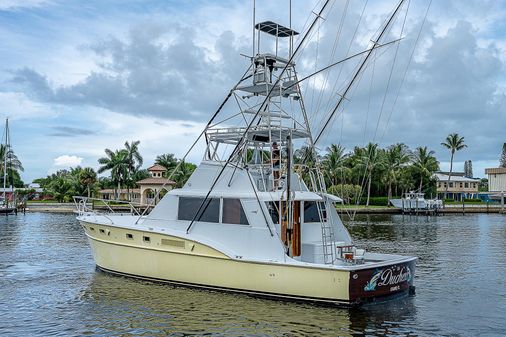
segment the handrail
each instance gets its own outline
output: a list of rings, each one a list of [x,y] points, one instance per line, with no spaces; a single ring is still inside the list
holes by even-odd
[[[142,215],[137,208],[144,207],[149,208],[154,206],[150,205],[142,205],[144,204],[129,201],[109,199],[103,199],[91,197],[77,196],[72,197],[78,214],[82,215],[86,213],[102,214],[105,215],[106,213],[97,211],[97,210],[88,207],[88,203],[95,201],[101,202],[105,206],[106,206],[109,212],[108,213],[118,213],[111,207],[111,203],[117,203],[130,206],[130,212],[138,216]]]

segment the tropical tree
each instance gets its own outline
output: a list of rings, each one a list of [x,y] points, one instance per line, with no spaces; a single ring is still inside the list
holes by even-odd
[[[176,183],[176,187],[179,188],[183,187],[186,182],[197,167],[195,164],[189,163],[182,161],[178,168],[174,173],[172,177],[172,178]]]
[[[159,164],[167,169],[167,174],[171,175],[170,174],[174,169],[177,166],[178,162],[177,158],[175,158],[174,154],[168,153],[166,154],[158,155],[155,160],[155,164]]]
[[[127,166],[127,175],[126,180],[127,194],[130,199],[130,187],[134,185],[132,178],[134,173],[141,167],[143,163],[143,159],[139,151],[139,147],[140,141],[131,141],[130,144],[127,140],[124,145],[125,146]]]
[[[94,186],[97,181],[97,175],[95,171],[91,168],[89,167],[85,167],[87,168],[82,169],[78,177],[80,184],[86,186],[88,199],[91,195],[91,187]]]
[[[399,179],[400,174],[403,168],[408,164],[412,157],[411,153],[406,145],[401,143],[400,143],[389,146],[385,152],[384,161],[384,166],[385,170],[384,179],[388,186],[388,199],[392,199],[392,185],[397,183]]]
[[[382,167],[383,163],[381,149],[379,149],[377,143],[370,143],[362,150],[362,156],[359,158],[358,165],[361,169],[367,180],[367,192],[366,207],[368,207],[370,199],[372,178],[374,172]]]
[[[320,158],[319,154],[316,152],[314,148],[307,146],[302,146],[302,147],[294,151],[293,155],[294,161],[294,163],[299,164],[304,164],[310,167],[314,167],[314,166],[318,161]]]
[[[345,148],[339,144],[331,144],[331,146],[326,148],[327,152],[323,159],[323,169],[327,176],[330,182],[330,185],[337,185],[340,179],[340,178],[344,178],[345,173],[348,169],[345,164],[345,161],[348,156],[345,152]]]
[[[448,176],[448,181],[446,185],[444,197],[446,198],[451,177],[453,166],[453,161],[455,152],[463,149],[467,146],[464,141],[464,137],[459,136],[457,133],[453,133],[448,135],[445,141],[441,143],[442,146],[450,150],[451,155],[449,175]]]
[[[52,178],[45,190],[50,194],[59,202],[67,202],[71,201],[72,195],[76,194],[74,189],[75,185],[73,183],[72,179],[69,179],[69,172],[65,170],[61,170],[63,171]]]
[[[416,172],[420,175],[419,191],[422,192],[423,183],[424,181],[424,176],[428,180],[439,168],[439,164],[434,155],[435,153],[434,151],[430,151],[425,147],[418,147],[415,152],[414,157],[414,168]]]
[[[361,187],[359,185],[345,184],[340,184],[338,185],[334,185],[330,186],[327,190],[328,193],[335,195],[339,197],[344,200],[343,201],[344,203],[349,204],[354,200],[356,200],[359,196],[361,191]]]
[[[126,150],[119,150],[113,151],[109,149],[105,149],[106,157],[99,158],[98,162],[102,165],[97,172],[102,173],[106,171],[111,171],[111,177],[117,187],[117,200],[120,196],[121,184],[127,180],[128,174],[128,154]]]
[[[4,171],[4,163],[6,168],[6,174],[7,178],[6,185],[11,185],[17,187],[22,187],[23,184],[19,176],[19,171],[23,172],[24,170],[23,166],[18,158],[15,154],[10,146],[6,147],[3,143],[0,146],[0,178],[3,183]]]

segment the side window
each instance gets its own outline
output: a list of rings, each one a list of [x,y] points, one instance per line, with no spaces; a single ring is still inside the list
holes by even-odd
[[[318,211],[317,202],[313,201],[305,201],[304,204],[304,222],[307,223],[316,222],[320,222],[320,219]],[[321,212],[322,210],[323,221],[326,221],[327,215],[326,216],[326,211],[324,203],[320,202],[319,201]]]
[[[205,198],[179,197],[178,214],[178,220],[187,220],[191,221],[195,216]],[[196,221],[208,222],[212,222],[219,223],[219,214],[220,200],[218,199],[209,198],[205,202],[196,218]]]
[[[249,225],[248,221],[240,201],[239,199],[229,199],[223,198],[223,204],[222,223],[231,224]]]
[[[266,202],[267,208],[270,216],[272,220],[273,224],[279,224],[279,213],[278,206],[279,204],[275,202]]]

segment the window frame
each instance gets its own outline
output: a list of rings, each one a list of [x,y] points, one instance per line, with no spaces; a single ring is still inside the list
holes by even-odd
[[[192,220],[195,215],[194,213],[191,217],[192,218],[183,218],[183,220],[180,216],[181,212],[181,199],[197,199],[198,201],[198,205],[205,199],[204,197],[196,196],[178,196],[178,207],[177,220],[182,221],[192,221]],[[217,217],[216,221],[210,221],[198,219],[199,218],[195,219],[196,222],[213,223],[220,223],[221,217],[221,198],[213,198],[211,197],[206,200],[210,200],[209,203],[208,207],[212,205],[212,203],[217,201],[218,203],[217,207],[218,207]],[[207,208],[200,214],[200,218],[207,212]],[[195,212],[197,211],[196,209]],[[210,214],[213,215],[215,214]]]
[[[301,215],[302,223],[316,223],[327,222],[329,217],[328,213],[326,208],[325,201],[320,201],[302,200],[301,209]],[[306,204],[310,204],[310,203],[314,204],[316,208],[317,217],[316,221],[306,221]],[[318,220],[319,216],[317,209],[317,203],[322,203],[323,211],[323,219],[319,219]]]
[[[221,197],[220,200],[220,224],[227,225],[252,226],[251,225],[247,215],[242,203],[242,200],[239,198]],[[241,216],[241,212],[244,217],[247,223],[234,223],[224,222],[224,216],[223,218],[224,213],[225,199],[232,200],[236,200],[239,202],[240,210],[240,218]]]

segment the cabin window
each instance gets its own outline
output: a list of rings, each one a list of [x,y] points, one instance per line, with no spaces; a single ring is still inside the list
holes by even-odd
[[[453,188],[453,184],[451,181],[449,184],[450,189],[451,188]]]
[[[270,216],[272,220],[273,224],[279,224],[279,203],[271,202],[267,202],[266,205]]]
[[[187,220],[191,221],[195,218],[196,221],[209,222],[219,223],[219,216],[220,200],[215,198],[208,198],[205,202],[200,211],[198,215],[197,212],[204,201],[204,198],[184,197],[179,197],[178,214],[178,220]]]
[[[126,234],[126,238],[132,240],[133,239],[133,235],[128,233]]]
[[[248,221],[245,214],[244,210],[239,199],[229,199],[223,198],[223,204],[222,223],[231,224],[249,225]]]
[[[468,188],[469,187],[469,183],[465,183],[465,188]]]
[[[320,218],[319,216],[317,202],[313,201],[305,201],[304,204],[304,222],[307,223],[316,222],[320,222]],[[324,203],[320,202],[319,202],[323,217],[323,221],[326,221],[327,216],[326,213],[326,209]]]
[[[150,241],[150,237],[146,236],[143,236],[143,241],[147,243],[151,242]]]

